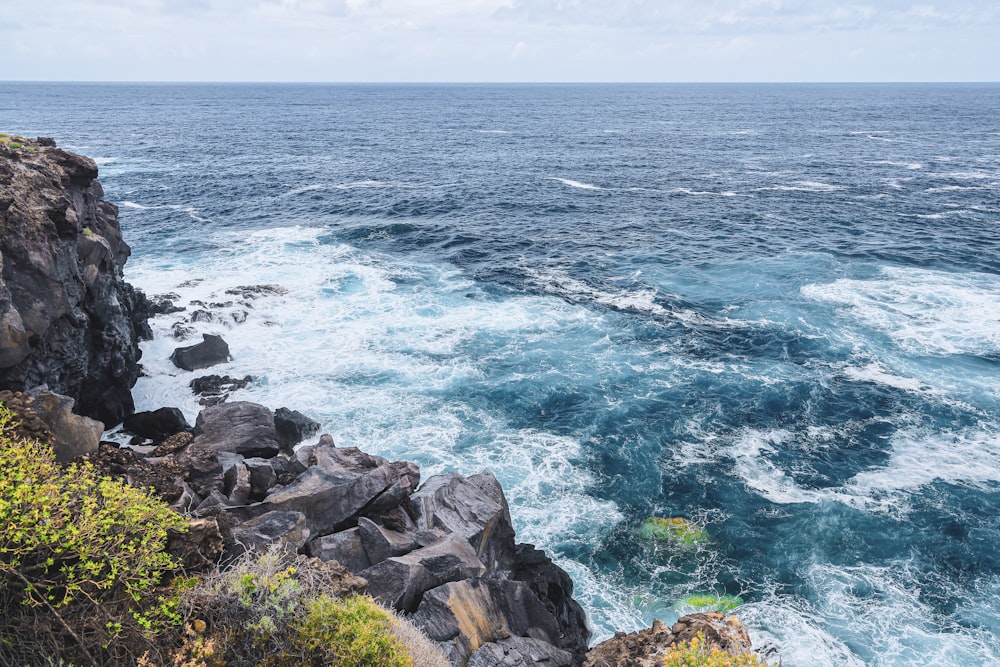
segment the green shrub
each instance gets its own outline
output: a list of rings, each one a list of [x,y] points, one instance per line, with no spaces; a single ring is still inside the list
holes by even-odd
[[[324,562],[290,554],[276,546],[263,553],[247,553],[225,570],[203,578],[196,587],[182,595],[182,611],[189,620],[187,627],[188,636],[181,650],[173,657],[174,664],[196,667],[282,666],[287,665],[349,667],[412,667],[417,656],[421,667],[446,667],[450,665],[443,653],[416,628],[381,607],[369,597],[356,595],[363,583],[334,562]]]
[[[5,656],[31,663],[41,656],[63,656],[81,662],[111,661],[119,653],[128,653],[168,625],[179,621],[176,596],[160,596],[158,586],[164,573],[176,565],[165,549],[168,530],[184,530],[187,521],[147,492],[98,475],[91,464],[57,465],[51,446],[17,436],[17,418],[0,403],[0,647],[0,664]]]
[[[707,647],[703,633],[699,632],[697,636],[690,641],[670,646],[667,652],[662,656],[662,667],[766,667],[766,663],[760,662],[756,656],[750,653],[738,655],[732,655],[716,647]]]

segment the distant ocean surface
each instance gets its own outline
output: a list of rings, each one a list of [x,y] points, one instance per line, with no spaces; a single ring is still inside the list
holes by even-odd
[[[420,463],[423,473],[493,471],[505,485],[519,539],[543,547],[572,574],[598,639],[693,610],[681,601],[694,594],[741,596],[738,614],[756,642],[789,667],[1000,665],[1000,85],[108,85],[0,83],[0,131],[55,137],[60,146],[95,158],[134,252],[125,276],[150,294],[176,293],[181,304],[233,302],[226,289],[261,283],[281,284],[289,293],[213,308],[218,319],[192,325],[227,338],[235,360],[213,371],[257,378],[234,397],[298,409],[320,420],[338,443]],[[171,324],[184,314],[157,318],[135,392],[139,410],[179,404],[192,420],[198,407],[186,386],[191,376],[170,365]],[[637,528],[650,515],[686,518],[704,527],[710,539],[693,549],[670,548],[642,541]]]

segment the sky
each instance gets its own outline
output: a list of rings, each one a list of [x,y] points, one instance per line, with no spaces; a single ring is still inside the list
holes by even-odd
[[[1000,81],[1000,0],[876,0],[856,2],[849,0],[3,0],[0,27],[0,80],[121,81],[499,82],[593,81],[610,82],[930,81]]]

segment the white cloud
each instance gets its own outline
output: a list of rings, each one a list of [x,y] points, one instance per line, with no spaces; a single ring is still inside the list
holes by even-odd
[[[999,6],[966,0],[846,0],[496,0],[5,0],[5,14],[17,19],[0,26],[5,55],[0,79],[210,80],[344,80],[349,81],[470,80],[1000,80]]]

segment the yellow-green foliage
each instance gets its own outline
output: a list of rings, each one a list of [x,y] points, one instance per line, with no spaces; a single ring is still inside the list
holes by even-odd
[[[182,596],[182,606],[189,621],[189,639],[173,660],[177,664],[199,667],[258,665],[277,667],[285,665],[348,667],[412,667],[411,648],[430,653],[417,642],[409,642],[396,631],[398,620],[368,597],[354,595],[338,598],[333,594],[342,588],[338,566],[291,555],[276,547],[262,554],[246,554],[226,570],[205,578],[193,589]],[[429,664],[447,664],[443,657]]]
[[[639,533],[642,539],[670,543],[681,546],[694,546],[706,542],[708,538],[705,529],[681,517],[662,518],[658,517],[648,517],[641,526]]]
[[[705,642],[703,633],[699,632],[697,636],[688,642],[672,645],[662,657],[662,667],[766,667],[765,663],[759,661],[757,657],[752,654],[745,654],[734,656],[716,647],[708,647]]]
[[[177,619],[175,602],[155,599],[154,590],[163,573],[176,565],[165,549],[168,529],[184,530],[185,520],[147,492],[99,475],[90,464],[57,465],[51,446],[16,436],[14,415],[0,403],[0,605],[8,608],[0,617],[5,633],[15,631],[8,625],[52,615],[70,643],[82,645],[100,633],[104,647],[123,631],[152,632]],[[90,625],[100,618],[100,628],[75,629],[67,619],[84,618]]]
[[[305,614],[292,623],[288,644],[294,655],[308,656],[300,664],[318,667],[333,665],[357,667],[413,667],[413,662],[405,648],[392,632],[395,621],[386,611],[378,607],[371,598],[361,596],[339,599],[323,595],[305,601]],[[276,666],[287,664],[280,658],[265,664]]]

